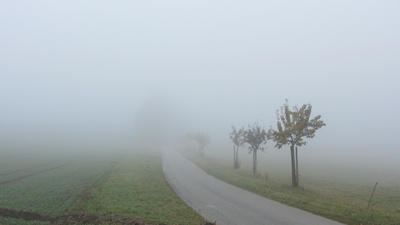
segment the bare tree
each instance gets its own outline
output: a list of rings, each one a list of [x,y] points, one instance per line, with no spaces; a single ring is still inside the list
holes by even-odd
[[[204,157],[205,156],[205,152],[204,150],[206,146],[207,146],[210,141],[208,134],[207,134],[204,132],[197,132],[197,134],[195,136],[195,140],[196,140],[198,144],[198,148],[200,155]]]
[[[238,156],[238,150],[240,145],[241,147],[244,143],[244,137],[245,131],[243,127],[241,128],[237,131],[235,127],[233,125],[232,128],[232,132],[230,133],[230,137],[232,140],[234,144],[234,149],[233,147],[234,153],[234,169],[238,169],[240,166],[240,164]]]
[[[298,187],[299,183],[298,169],[297,154],[297,147],[296,148],[296,159],[295,156],[295,146],[298,146],[306,145],[308,143],[303,138],[314,138],[316,130],[320,129],[321,127],[326,125],[321,119],[320,121],[321,116],[319,115],[310,120],[310,118],[312,107],[310,104],[305,104],[299,109],[295,104],[290,110],[287,98],[285,103],[280,109],[276,111],[277,117],[277,130],[273,130],[271,127],[272,137],[273,141],[275,141],[275,147],[282,148],[282,146],[287,144],[290,145],[291,154],[292,178],[292,187]]]
[[[248,143],[250,145],[249,148],[249,153],[253,152],[253,175],[256,175],[257,171],[257,151],[259,150],[264,151],[264,147],[261,146],[266,143],[269,138],[270,140],[270,134],[265,131],[265,129],[260,126],[256,123],[251,127],[249,124],[249,129],[245,131],[244,136],[244,142]]]

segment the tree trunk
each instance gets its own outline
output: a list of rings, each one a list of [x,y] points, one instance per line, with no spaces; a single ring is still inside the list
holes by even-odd
[[[253,150],[253,175],[256,175],[257,171],[257,151],[255,150]]]
[[[238,168],[237,167],[236,151],[236,147],[235,144],[233,150],[234,150],[233,154],[234,152],[234,169]]]
[[[295,152],[296,160],[295,165],[296,163],[296,185],[298,188],[299,184],[299,176],[298,161],[298,149],[299,148],[295,147]]]
[[[240,146],[237,146],[236,151],[236,156],[237,164],[237,168],[241,167],[240,166],[238,155],[238,147]]]
[[[291,151],[291,156],[292,172],[292,185],[293,187],[297,187],[296,176],[296,171],[295,158],[294,149],[294,145],[291,145],[290,149]]]
[[[202,157],[205,157],[204,146],[200,145],[199,146],[199,152]]]
[[[237,170],[240,166],[238,156],[238,147],[240,146],[236,146],[236,168]]]

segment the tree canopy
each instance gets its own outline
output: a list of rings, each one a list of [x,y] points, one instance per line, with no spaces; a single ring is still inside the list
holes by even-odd
[[[299,109],[297,106],[293,106],[290,110],[287,99],[285,103],[277,112],[277,130],[271,129],[272,134],[272,138],[275,143],[275,147],[280,149],[284,145],[289,144],[293,146],[301,146],[307,144],[306,137],[311,139],[315,137],[315,132],[323,126],[327,125],[320,119],[322,115],[318,115],[311,119],[310,119],[312,108],[311,104],[304,104]]]
[[[253,126],[249,126],[249,129],[245,130],[244,141],[249,144],[249,148],[250,152],[259,150],[263,151],[264,150],[264,146],[263,148],[262,144],[265,144],[269,138],[269,132],[268,134],[266,130],[259,125],[256,122]]]
[[[232,132],[230,133],[230,137],[235,146],[241,146],[243,145],[245,140],[244,139],[244,135],[245,131],[243,127],[238,130],[236,130],[235,126],[232,126]]]

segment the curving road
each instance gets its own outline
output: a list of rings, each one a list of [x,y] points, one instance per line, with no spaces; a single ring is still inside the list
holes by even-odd
[[[205,218],[212,222],[217,222],[217,225],[234,225],[232,224],[243,225],[338,225],[342,224],[337,222],[276,202],[257,195],[244,190],[221,181],[207,174],[190,161],[172,149],[164,149],[163,154],[163,168],[165,176],[168,181],[178,195],[183,200]]]

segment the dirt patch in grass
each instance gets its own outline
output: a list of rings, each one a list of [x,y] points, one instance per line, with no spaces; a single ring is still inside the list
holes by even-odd
[[[50,221],[52,218],[48,216],[38,213],[25,211],[10,209],[4,208],[0,208],[0,216],[4,217],[15,218],[21,219],[29,221],[36,221],[34,220],[41,221]]]
[[[123,217],[116,215],[106,215],[84,214],[71,214],[69,215],[65,215],[56,217],[52,222],[52,224],[106,224],[120,224],[141,225],[150,225],[150,224],[139,220],[135,218],[129,218]]]
[[[4,208],[0,208],[0,216],[4,217],[27,220],[28,221],[49,221],[53,225],[76,224],[111,224],[134,225],[153,225],[143,221],[141,221],[136,218],[129,218],[116,215],[100,215],[83,213],[79,214],[72,214],[64,215],[53,217],[38,213],[26,211],[11,209]],[[200,225],[215,225],[217,223],[205,222]]]
[[[119,224],[142,225],[150,225],[150,224],[139,220],[135,218],[128,218],[116,215],[106,215],[84,214],[86,213],[79,214],[75,214],[63,215],[55,217],[52,217],[38,213],[18,210],[2,208],[0,208],[0,216],[18,219],[21,219],[29,221],[48,221],[55,225],[68,224]]]

